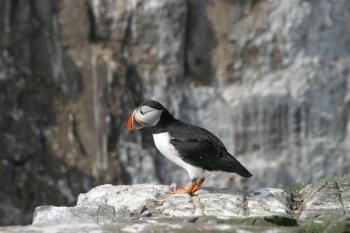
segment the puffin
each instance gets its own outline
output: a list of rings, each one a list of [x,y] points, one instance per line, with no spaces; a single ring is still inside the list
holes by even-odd
[[[251,177],[252,175],[240,162],[229,153],[224,145],[219,138],[212,133],[205,129],[191,124],[186,123],[175,118],[163,105],[158,102],[150,99],[134,109],[128,118],[127,124],[127,128],[129,132],[141,129],[147,127],[151,129],[155,145],[161,154],[179,166],[186,170],[191,180],[190,184],[183,188],[176,189],[172,194],[181,193],[186,193],[192,196],[198,191],[205,180],[205,171],[219,171],[231,173],[235,173],[243,177]]]

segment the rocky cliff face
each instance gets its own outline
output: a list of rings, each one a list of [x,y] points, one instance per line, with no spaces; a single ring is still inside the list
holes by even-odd
[[[245,184],[251,186],[304,183],[326,177],[343,174],[349,166],[349,73],[350,35],[349,18],[350,2],[343,0],[334,2],[298,0],[294,1],[168,0],[98,1],[94,0],[72,1],[23,1],[5,0],[0,2],[0,176],[0,199],[0,222],[4,224],[29,222],[33,207],[47,203],[54,204],[73,203],[76,195],[96,184],[105,183],[121,184],[151,182],[155,183],[186,182],[187,174],[161,157],[154,147],[148,131],[131,134],[125,132],[126,116],[134,106],[149,98],[158,99],[177,116],[192,123],[201,125],[218,135],[227,147],[256,175]],[[239,179],[220,175],[207,180],[209,185],[226,186],[242,183]]]

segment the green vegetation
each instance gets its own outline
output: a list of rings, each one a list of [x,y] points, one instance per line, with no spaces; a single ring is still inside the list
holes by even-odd
[[[281,187],[285,190],[291,193],[296,193],[300,191],[304,188],[305,188],[306,185],[304,184],[298,183],[292,186],[287,186]]]
[[[332,220],[324,220],[326,221],[318,222],[306,222],[302,224],[301,224],[300,228],[298,232],[301,233],[319,233],[324,232],[325,229],[330,225],[331,221]]]

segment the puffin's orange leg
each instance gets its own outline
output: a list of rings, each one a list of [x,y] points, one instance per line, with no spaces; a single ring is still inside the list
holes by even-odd
[[[190,185],[189,185],[184,188],[177,189],[177,190],[171,193],[172,194],[183,193],[187,193],[192,196],[193,196],[195,192],[199,190],[200,187],[203,183],[205,179],[206,178],[201,178],[198,182],[194,180],[192,181]]]
[[[191,192],[193,194],[197,191],[198,191],[202,184],[204,183],[205,179],[206,178],[202,178],[196,183],[195,184],[192,189]]]
[[[192,180],[191,184],[190,184],[187,186],[183,188],[176,189],[176,191],[170,193],[173,194],[182,193],[186,193],[190,194],[192,190],[196,183],[193,181]]]

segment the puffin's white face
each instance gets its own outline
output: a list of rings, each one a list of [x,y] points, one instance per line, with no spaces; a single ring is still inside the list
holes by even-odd
[[[146,105],[144,105],[135,109],[129,117],[128,120],[128,130],[131,131],[136,129],[140,129],[144,127],[151,127],[156,125],[159,121],[163,110],[161,109],[156,109]]]

